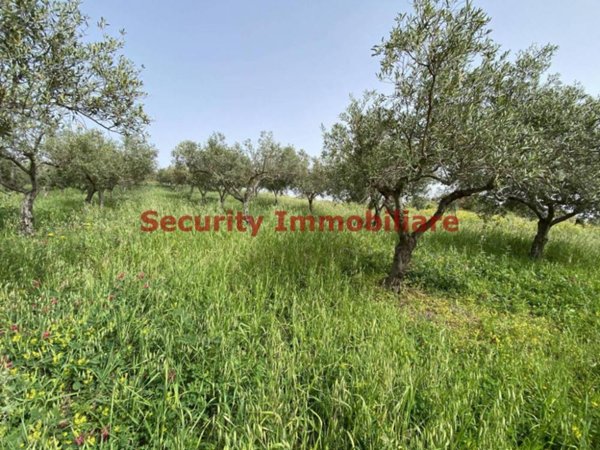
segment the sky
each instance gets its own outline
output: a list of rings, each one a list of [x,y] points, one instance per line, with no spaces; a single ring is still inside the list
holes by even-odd
[[[320,154],[322,147],[322,125],[330,127],[348,104],[350,94],[360,96],[366,89],[386,89],[377,78],[379,60],[372,56],[372,47],[389,34],[398,13],[410,9],[410,0],[212,0],[173,0],[169,2],[153,0],[84,0],[82,8],[94,23],[104,16],[113,34],[123,27],[126,31],[125,55],[137,65],[144,65],[141,76],[148,94],[143,103],[153,122],[149,125],[150,140],[159,150],[159,166],[164,167],[170,163],[172,150],[181,140],[205,141],[214,130],[224,133],[229,142],[258,138],[260,130],[271,130],[280,143],[293,145],[313,155]],[[579,81],[591,94],[600,95],[600,0],[474,0],[492,17],[493,38],[507,50],[517,51],[533,44],[551,43],[559,46],[551,71],[560,73],[566,82]]]

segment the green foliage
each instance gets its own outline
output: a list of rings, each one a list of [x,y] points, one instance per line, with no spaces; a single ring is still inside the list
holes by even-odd
[[[487,14],[467,0],[414,0],[412,13],[401,14],[387,39],[373,49],[381,59],[381,77],[395,86],[392,96],[372,92],[352,101],[337,123],[325,131],[323,159],[314,159],[276,141],[272,133],[262,132],[257,142],[228,144],[221,133],[213,133],[204,144],[184,140],[173,151],[173,165],[156,173],[161,185],[198,187],[204,201],[202,214],[241,207],[247,215],[250,200],[266,219],[257,238],[245,233],[142,233],[139,214],[146,209],[177,216],[199,213],[195,205],[175,191],[154,187],[117,193],[103,212],[82,203],[74,191],[51,192],[39,200],[39,235],[28,239],[13,232],[20,217],[22,231],[33,233],[33,203],[41,186],[85,188],[92,195],[118,185],[138,185],[154,170],[156,151],[140,136],[147,119],[139,103],[143,93],[138,71],[121,53],[123,40],[105,35],[100,43],[86,40],[87,22],[75,0],[8,0],[0,3],[0,183],[9,193],[0,196],[0,253],[9,264],[0,265],[0,443],[8,448],[272,448],[473,449],[540,448],[600,448],[600,267],[600,233],[597,227],[577,227],[566,220],[579,213],[599,215],[599,102],[578,86],[564,86],[556,78],[544,79],[554,47],[531,48],[511,59],[490,39]],[[511,214],[481,218],[461,210],[460,233],[425,233],[426,229],[394,233],[277,233],[269,200],[258,196],[262,187],[277,193],[293,188],[310,201],[322,194],[392,212],[427,205],[422,196],[433,185],[446,187],[430,216],[442,214],[456,201],[498,188],[491,197],[495,206],[516,202],[539,217],[536,244],[543,249],[549,228],[557,224],[545,261],[535,264],[525,256],[532,223]],[[97,131],[55,133],[76,118],[125,133],[121,144]],[[364,205],[321,203],[318,212],[330,215],[363,215]],[[402,288],[397,296],[381,287],[380,279],[393,239],[398,239],[387,286]],[[291,214],[306,215],[305,202],[285,197],[283,207]],[[26,195],[20,212],[12,190]]]
[[[400,229],[392,266],[386,281],[391,288],[399,289],[419,239],[455,201],[496,190],[488,196],[520,202],[530,207],[541,220],[530,255],[540,257],[550,227],[583,211],[596,211],[600,203],[598,173],[600,163],[597,143],[600,127],[598,100],[592,99],[579,87],[564,87],[554,78],[543,81],[554,51],[553,46],[533,47],[511,59],[490,38],[489,17],[469,1],[414,0],[412,11],[400,15],[388,38],[373,49],[381,58],[380,78],[393,84],[394,90],[390,96],[368,91],[361,100],[353,99],[337,123],[324,133],[324,157],[332,172],[334,197],[356,201],[369,198],[369,207],[398,212],[401,218],[406,204],[424,194],[429,186],[443,187],[435,213],[422,228],[410,232]]]
[[[260,186],[272,192],[276,195],[281,194],[298,185],[300,179],[305,172],[305,163],[307,156],[303,151],[297,152],[294,147],[290,146],[281,147],[281,152],[278,158],[279,162],[272,173]]]
[[[118,182],[122,163],[116,142],[106,138],[99,130],[91,130],[87,131],[66,131],[47,143],[47,149],[50,159],[57,167],[58,176],[62,179],[65,186],[74,187],[96,191],[114,188]]]
[[[8,0],[0,3],[0,159],[9,161],[29,179],[27,187],[12,184],[11,179],[0,177],[0,183],[4,188],[25,194],[20,227],[25,234],[33,234],[33,205],[39,189],[38,178],[41,166],[47,162],[40,150],[45,138],[53,133],[62,125],[78,118],[91,121],[108,129],[123,131],[132,134],[140,132],[148,120],[139,101],[144,95],[138,69],[120,53],[124,43],[122,39],[104,34],[102,40],[94,42],[86,38],[87,18],[79,11],[79,0]]]
[[[515,106],[518,111],[519,118],[527,129],[527,133],[534,137],[533,144],[527,151],[528,164],[517,166],[515,176],[510,178],[495,195],[490,197],[494,206],[499,206],[515,211],[522,211],[538,219],[539,228],[531,251],[532,257],[541,257],[550,227],[579,214],[589,217],[597,216],[600,211],[600,181],[597,176],[600,171],[600,153],[598,145],[600,137],[600,99],[593,98],[580,86],[569,86],[561,84],[555,77],[534,86],[525,98],[518,99]]]
[[[259,190],[266,183],[287,177],[288,163],[290,153],[295,151],[290,147],[283,147],[279,142],[275,141],[273,134],[270,132],[262,131],[255,145],[250,139],[233,145],[233,151],[237,157],[233,159],[236,163],[229,177],[224,177],[227,191],[235,199],[243,203],[245,212],[248,213],[248,204],[257,194]],[[296,161],[294,160],[291,166],[295,167]]]
[[[400,14],[387,40],[374,48],[375,54],[381,56],[381,78],[393,84],[395,90],[391,96],[369,92],[360,100],[353,99],[339,122],[324,134],[324,157],[334,174],[336,196],[355,200],[368,197],[376,206],[382,201],[386,210],[402,217],[405,206],[410,198],[422,194],[434,181],[447,189],[438,203],[436,214],[417,230],[407,231],[400,228],[393,263],[385,284],[397,291],[402,283],[418,240],[456,200],[490,190],[501,180],[511,176],[515,162],[527,146],[527,140],[510,108],[498,100],[513,94],[506,86],[512,81],[519,86],[525,84],[516,68],[522,63],[534,78],[539,73],[538,60],[528,63],[529,52],[511,64],[489,36],[488,16],[469,2],[426,0],[415,0],[411,13]],[[523,166],[529,162],[520,160]]]
[[[185,171],[187,183],[205,193],[209,190],[218,192],[222,203],[227,193],[242,203],[246,212],[249,203],[262,187],[280,193],[294,184],[302,169],[302,160],[292,146],[283,146],[274,140],[273,134],[269,132],[262,132],[256,145],[249,140],[229,146],[226,142],[225,136],[220,133],[213,133],[204,145],[189,141],[180,142],[172,152],[175,168]]]
[[[140,184],[154,171],[157,151],[141,138],[126,136],[120,144],[110,139],[98,130],[66,130],[45,142],[45,154],[55,168],[55,172],[51,183],[61,187],[73,187],[88,191],[92,195],[96,192],[111,191],[118,185],[129,187]]]
[[[149,178],[148,177],[154,173],[156,169],[156,160],[158,153],[157,149],[148,143],[144,137],[137,136],[125,135],[120,148],[120,157],[122,165],[119,171],[122,184],[129,187],[139,185]]]
[[[307,155],[302,155],[303,160],[303,164],[296,183],[296,191],[300,194],[308,199],[312,206],[312,202],[317,196],[325,194],[330,190],[331,182],[331,174],[323,162],[318,158],[309,159]]]

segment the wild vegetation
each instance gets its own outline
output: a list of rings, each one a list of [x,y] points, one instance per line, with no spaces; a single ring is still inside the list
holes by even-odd
[[[157,149],[149,142],[140,71],[122,52],[124,40],[105,33],[97,43],[87,39],[88,23],[75,0],[10,0],[0,3],[0,251],[4,264],[0,266],[0,443],[3,448],[330,448],[415,449],[600,448],[600,229],[594,224],[600,216],[600,100],[549,73],[555,47],[548,45],[510,54],[492,40],[486,12],[460,0],[414,0],[412,11],[399,15],[388,37],[372,49],[381,62],[379,77],[394,88],[389,92],[369,92],[352,100],[337,122],[323,131],[323,151],[315,157],[263,130],[256,141],[231,142],[217,131],[203,141],[183,140],[172,149],[172,165],[156,170]],[[399,227],[395,232],[276,232],[276,210],[291,214],[341,216],[396,217],[400,223],[416,211],[428,217],[416,228]],[[234,213],[250,224],[250,215],[265,217],[260,233],[144,232],[139,223],[143,210],[172,216]],[[459,214],[459,233],[444,232],[434,226],[450,210]]]
[[[253,214],[263,214],[266,222],[256,238],[244,233],[140,233],[139,212],[150,208],[164,214],[221,213],[217,194],[208,194],[205,206],[199,207],[200,194],[187,198],[186,190],[150,187],[124,192],[118,188],[103,210],[83,202],[78,191],[52,192],[38,201],[38,234],[30,239],[13,232],[18,220],[18,197],[1,195],[0,250],[7,264],[0,265],[1,383],[2,420],[0,438],[5,448],[69,448],[81,445],[90,448],[465,448],[597,448],[600,443],[599,331],[600,327],[600,229],[565,223],[556,226],[544,261],[533,262],[527,254],[534,223],[511,215],[483,221],[471,212],[461,212],[459,233],[434,232],[423,237],[401,297],[379,286],[395,233],[275,233],[275,208],[307,215],[307,201],[283,197],[277,208],[270,193],[256,198]],[[314,204],[315,214],[362,214],[364,206],[320,201]],[[236,209],[238,201],[228,198],[226,209]]]

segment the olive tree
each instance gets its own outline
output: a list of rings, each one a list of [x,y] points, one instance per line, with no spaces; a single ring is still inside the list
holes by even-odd
[[[8,0],[0,2],[0,159],[8,161],[28,178],[27,186],[14,185],[10,178],[0,177],[3,188],[22,193],[24,198],[21,208],[20,231],[26,234],[34,233],[33,205],[39,190],[39,167],[48,162],[41,148],[44,140],[62,124],[77,118],[84,118],[108,129],[132,132],[140,129],[148,120],[139,102],[143,94],[138,69],[126,58],[120,54],[123,44],[122,36],[117,38],[105,34],[100,41],[91,42],[86,35],[88,19],[80,12],[78,0]]]
[[[112,192],[116,186],[130,187],[142,183],[154,170],[157,151],[141,137],[126,136],[121,143],[114,141],[103,134],[99,129],[90,130],[66,130],[47,140],[44,147],[45,152],[54,169],[53,182],[61,187],[72,187],[79,188],[87,192],[86,202],[90,203],[97,192],[100,205],[104,205],[104,191]]]
[[[295,189],[297,192],[308,200],[309,210],[313,214],[313,202],[317,197],[326,193],[330,185],[329,180],[329,174],[326,167],[319,158],[310,158],[305,154],[301,155],[303,163],[302,171],[297,180]]]
[[[201,195],[202,202],[204,202],[208,191],[211,190],[212,179],[212,175],[207,169],[207,164],[204,151],[198,143],[190,140],[186,140],[179,143],[172,151],[174,166],[180,169],[185,175],[185,181],[190,187],[189,197],[197,187]]]
[[[67,130],[48,140],[45,146],[48,156],[65,186],[74,187],[86,191],[86,202],[91,203],[95,194],[98,193],[99,205],[104,206],[104,192],[112,190],[119,183],[124,165],[122,155],[119,151],[117,142],[106,137],[98,130],[75,131]]]
[[[161,168],[157,170],[156,177],[157,181],[161,184],[169,187],[180,186],[186,183],[188,178],[187,169],[172,165],[165,168]]]
[[[260,188],[264,183],[276,178],[279,168],[283,166],[284,153],[282,145],[275,141],[272,133],[262,131],[256,145],[251,140],[246,140],[242,144],[236,143],[232,149],[231,169],[227,175],[222,177],[228,193],[242,204],[244,214],[248,216],[250,201],[257,195]]]
[[[392,95],[369,93],[361,100],[353,100],[339,122],[325,133],[325,157],[332,166],[354,180],[361,180],[365,189],[373,189],[381,194],[386,208],[399,222],[397,243],[390,271],[384,284],[395,290],[400,288],[419,238],[433,227],[454,201],[492,189],[509,174],[522,150],[527,147],[527,134],[521,133],[510,106],[510,92],[507,87],[512,65],[489,36],[488,19],[485,13],[468,2],[432,0],[415,0],[413,12],[400,15],[388,38],[373,50],[382,58],[380,78],[395,86]],[[404,209],[409,198],[432,181],[445,188],[433,216],[413,230],[404,227]]]
[[[278,204],[278,196],[295,186],[302,174],[303,168],[303,155],[296,151],[293,146],[289,145],[282,148],[280,158],[280,164],[275,167],[273,173],[263,182],[262,187],[273,193],[275,197],[275,204]]]
[[[224,212],[225,207],[224,203],[229,191],[232,186],[239,187],[243,182],[240,176],[246,163],[241,152],[227,144],[225,136],[222,133],[214,132],[207,140],[203,147],[203,157],[202,166],[204,171],[204,175],[210,180],[211,189],[218,193],[221,208]]]
[[[530,95],[522,99],[519,109],[521,119],[535,139],[531,151],[532,165],[524,167],[497,192],[494,198],[506,207],[522,206],[537,219],[537,232],[531,246],[530,256],[535,259],[541,258],[552,227],[580,214],[594,215],[600,211],[600,122],[600,100],[587,94],[581,86],[563,85],[555,78],[533,90]]]
[[[125,187],[137,186],[147,180],[156,170],[156,160],[158,153],[157,149],[147,141],[145,136],[139,136],[125,135],[122,140],[119,150],[121,155],[121,159],[123,164],[119,171],[120,179],[120,184]]]
[[[18,192],[27,188],[28,180],[27,176],[8,160],[0,159],[0,180],[3,180],[3,183],[0,183],[0,189],[4,192],[16,191]],[[12,187],[11,189],[7,189],[7,185]]]

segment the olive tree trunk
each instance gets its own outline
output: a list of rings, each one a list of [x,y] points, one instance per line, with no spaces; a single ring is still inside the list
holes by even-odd
[[[26,193],[21,205],[20,214],[20,229],[21,233],[25,235],[30,236],[34,234],[34,218],[33,209],[35,200],[37,196],[37,189],[35,186],[33,189]]]
[[[225,212],[225,203],[226,191],[222,190],[224,191],[219,191],[219,201],[222,212]]]
[[[385,286],[395,291],[399,290],[409,268],[413,253],[417,243],[417,236],[404,232],[399,232],[399,240],[395,248],[391,269],[387,277],[384,281]]]
[[[87,192],[85,200],[86,203],[91,203],[94,195],[96,191],[94,188],[89,187],[87,190]]]
[[[538,221],[537,228],[537,232],[531,246],[530,253],[530,257],[533,259],[540,259],[543,255],[545,247],[548,241],[548,235],[550,230],[552,226],[552,222],[547,219],[543,219]]]
[[[435,213],[422,225],[418,229],[410,231],[403,229],[403,220],[402,213],[393,216],[399,221],[398,242],[395,248],[391,269],[384,281],[384,285],[396,292],[400,291],[406,274],[410,266],[411,260],[419,238],[436,224],[442,217],[445,212],[455,201],[465,197],[492,189],[495,181],[491,180],[488,183],[482,186],[460,189],[446,195],[440,199]],[[394,211],[397,213],[403,210],[399,201],[400,195],[396,192],[391,196],[394,202],[393,208],[389,203],[384,205],[389,212]],[[386,193],[382,192],[385,198]]]
[[[19,230],[24,235],[29,236],[33,235],[35,230],[34,225],[34,214],[33,209],[35,200],[38,194],[37,171],[36,159],[30,158],[30,165],[27,174],[30,180],[31,185],[31,189],[24,193],[24,198],[21,205]]]

